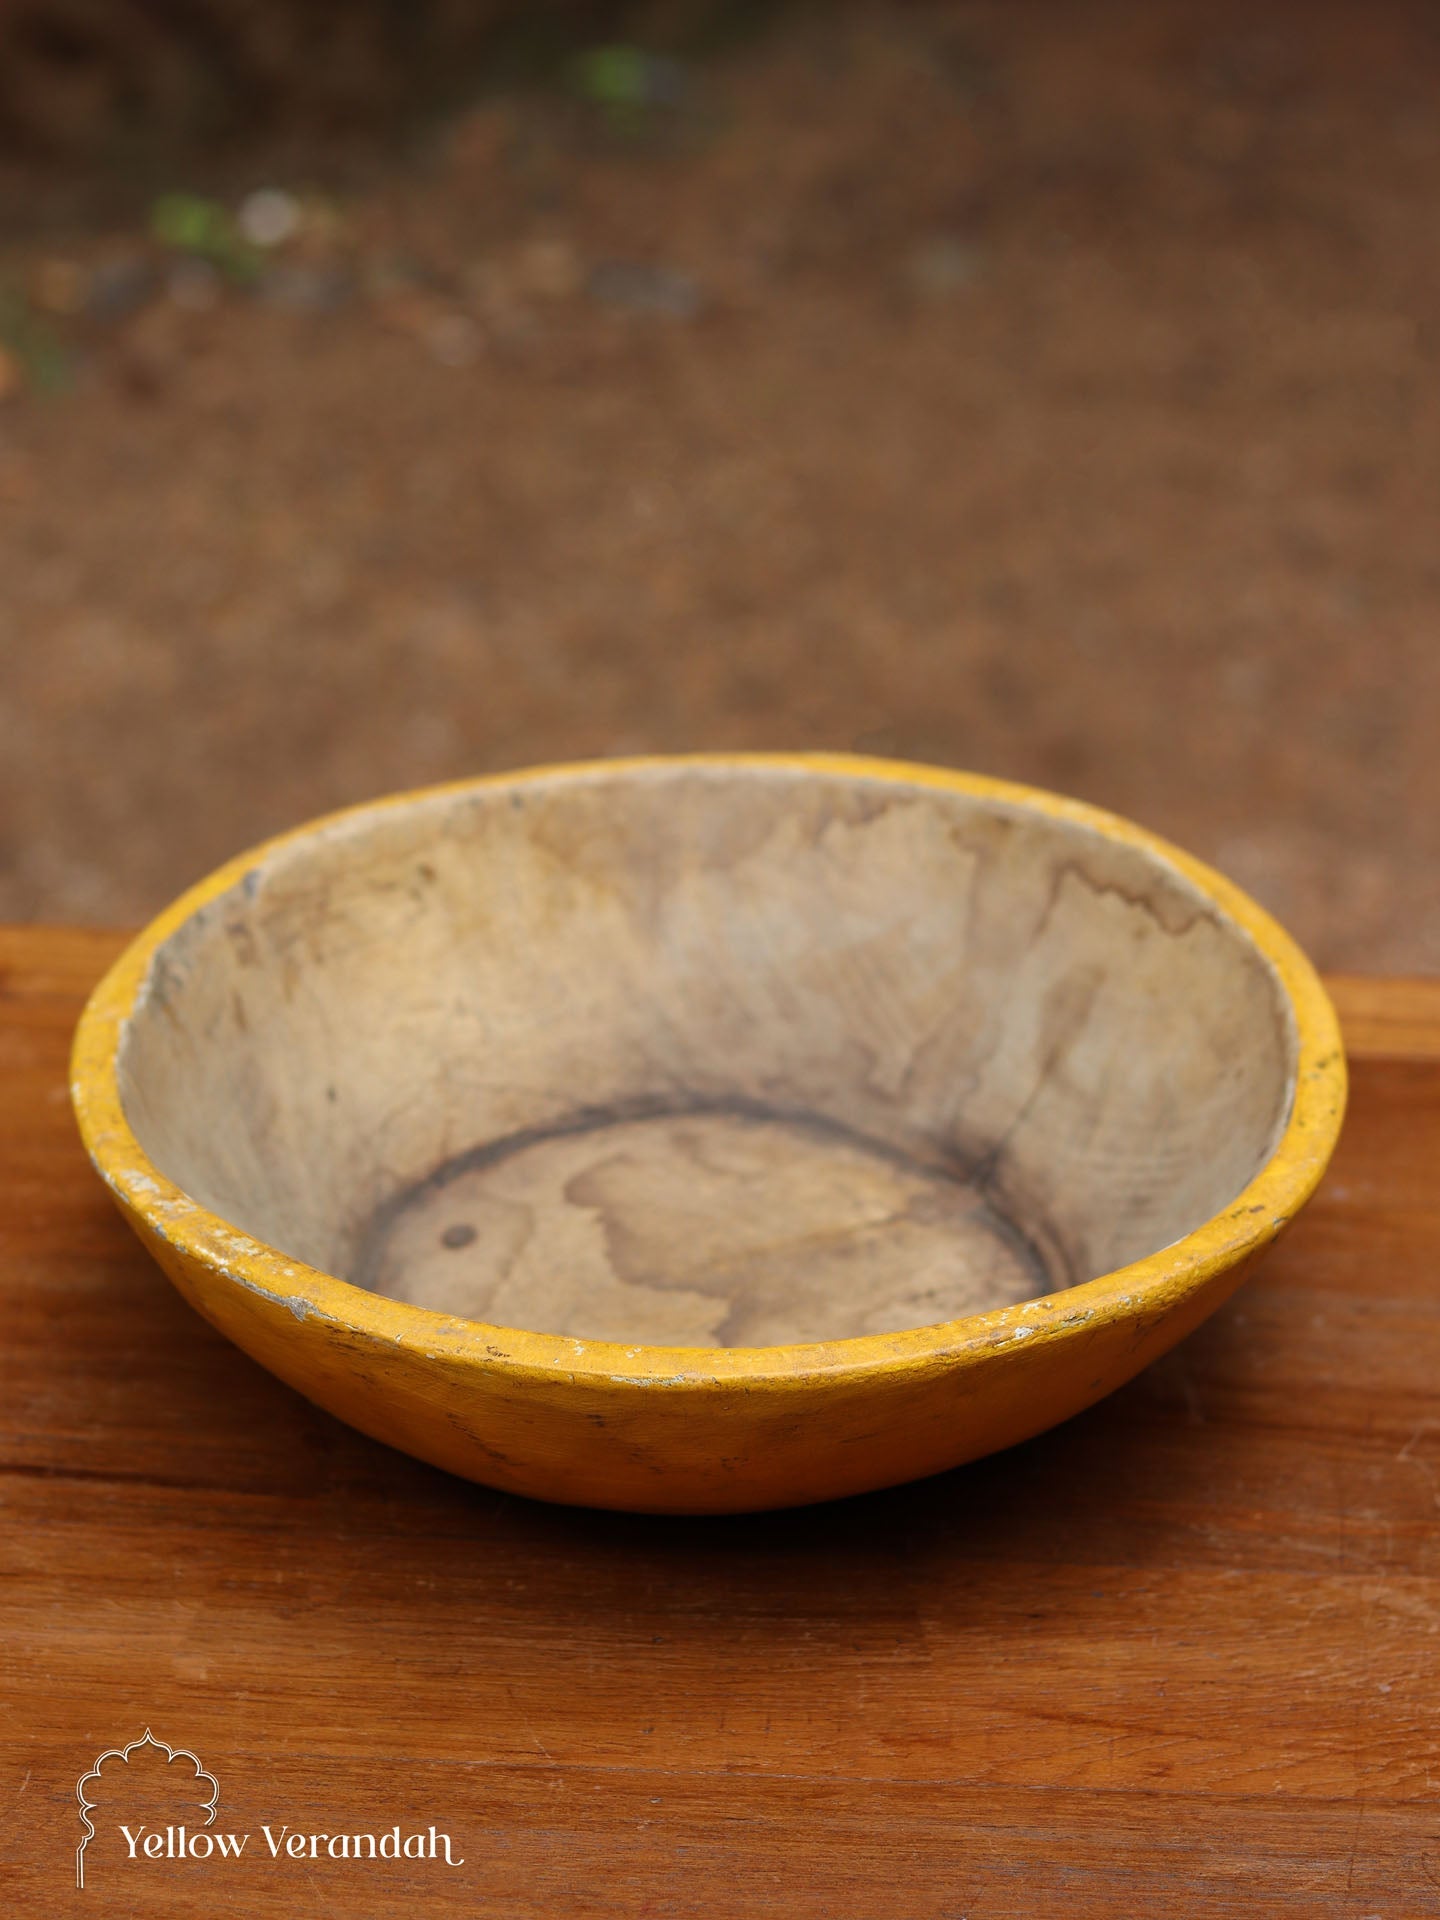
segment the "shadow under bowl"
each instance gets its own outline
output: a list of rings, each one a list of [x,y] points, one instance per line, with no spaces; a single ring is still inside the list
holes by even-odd
[[[72,1088],[86,1146],[131,1222],[187,1299],[247,1352],[320,1404],[368,1433],[469,1478],[548,1499],[657,1512],[745,1510],[860,1492],[946,1468],[1033,1434],[1100,1398],[1178,1340],[1223,1300],[1315,1188],[1343,1118],[1346,1073],[1335,1016],[1312,968],[1283,931],[1230,883],[1144,831],[1076,802],[976,776],[849,757],[733,755],[608,762],[489,778],[388,800],[306,826],[226,865],[146,929],[97,988],[77,1031]]]

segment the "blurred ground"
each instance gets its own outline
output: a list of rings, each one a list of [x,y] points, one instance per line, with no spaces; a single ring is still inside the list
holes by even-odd
[[[1425,5],[1031,4],[797,9],[704,61],[606,56],[529,87],[490,87],[410,140],[307,178],[292,145],[176,164],[170,185],[234,209],[253,188],[282,187],[296,202],[250,202],[250,228],[298,226],[267,246],[171,202],[158,241],[112,181],[58,187],[45,159],[11,164],[0,300],[0,916],[135,921],[228,854],[314,812],[394,788],[543,759],[688,747],[856,747],[994,771],[1082,795],[1148,823],[1228,870],[1333,967],[1440,971],[1440,19]]]

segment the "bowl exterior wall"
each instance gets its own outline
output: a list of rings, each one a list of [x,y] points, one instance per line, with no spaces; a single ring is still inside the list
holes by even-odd
[[[452,1348],[439,1318],[433,1345],[386,1341],[233,1279],[166,1240],[146,1218],[121,1204],[133,1229],[185,1298],[225,1336],[313,1402],[376,1439],[472,1481],[547,1501],[626,1511],[698,1515],[773,1509],[868,1492],[952,1468],[1035,1435],[1097,1402],[1185,1337],[1236,1289],[1257,1256],[1224,1267],[1178,1296],[1102,1317],[1068,1310],[1057,1295],[1052,1320],[1029,1335],[876,1367],[804,1370],[760,1380],[648,1379],[519,1370],[498,1347],[493,1367],[458,1349],[474,1332],[458,1322]]]

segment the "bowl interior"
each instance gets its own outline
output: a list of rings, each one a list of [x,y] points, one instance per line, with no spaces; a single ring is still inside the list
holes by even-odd
[[[121,1039],[120,1088],[127,1119],[153,1165],[222,1220],[294,1258],[392,1297],[492,1324],[649,1346],[763,1346],[923,1327],[1077,1284],[1171,1244],[1227,1206],[1269,1158],[1294,1096],[1296,1032],[1282,983],[1250,937],[1164,854],[1087,819],[977,788],[792,764],[697,762],[587,768],[439,791],[347,815],[277,843],[162,942]]]

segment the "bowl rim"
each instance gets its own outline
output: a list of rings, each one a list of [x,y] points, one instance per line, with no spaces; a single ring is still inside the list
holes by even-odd
[[[632,756],[546,764],[411,789],[330,812],[262,842],[231,859],[181,894],[128,944],[94,989],[77,1025],[71,1057],[71,1095],[85,1149],[123,1210],[193,1263],[306,1321],[315,1319],[419,1356],[543,1379],[582,1378],[680,1390],[724,1382],[746,1387],[825,1376],[940,1369],[1033,1339],[1048,1341],[1123,1317],[1150,1322],[1272,1242],[1311,1196],[1334,1150],[1346,1104],[1347,1070],[1337,1015],[1314,967],[1289,934],[1236,884],[1158,835],[1104,809],[1013,780],[849,752],[721,752]],[[1105,1275],[1030,1301],[916,1329],[765,1347],[688,1347],[622,1343],[492,1325],[389,1299],[290,1257],[222,1220],[182,1190],[150,1161],[125,1117],[118,1081],[118,1047],[158,948],[198,911],[239,883],[259,861],[340,825],[451,796],[534,783],[704,769],[790,771],[938,790],[1003,802],[1093,830],[1176,868],[1249,938],[1271,965],[1290,1007],[1295,1027],[1294,1091],[1287,1121],[1264,1165],[1223,1209],[1173,1243]]]

